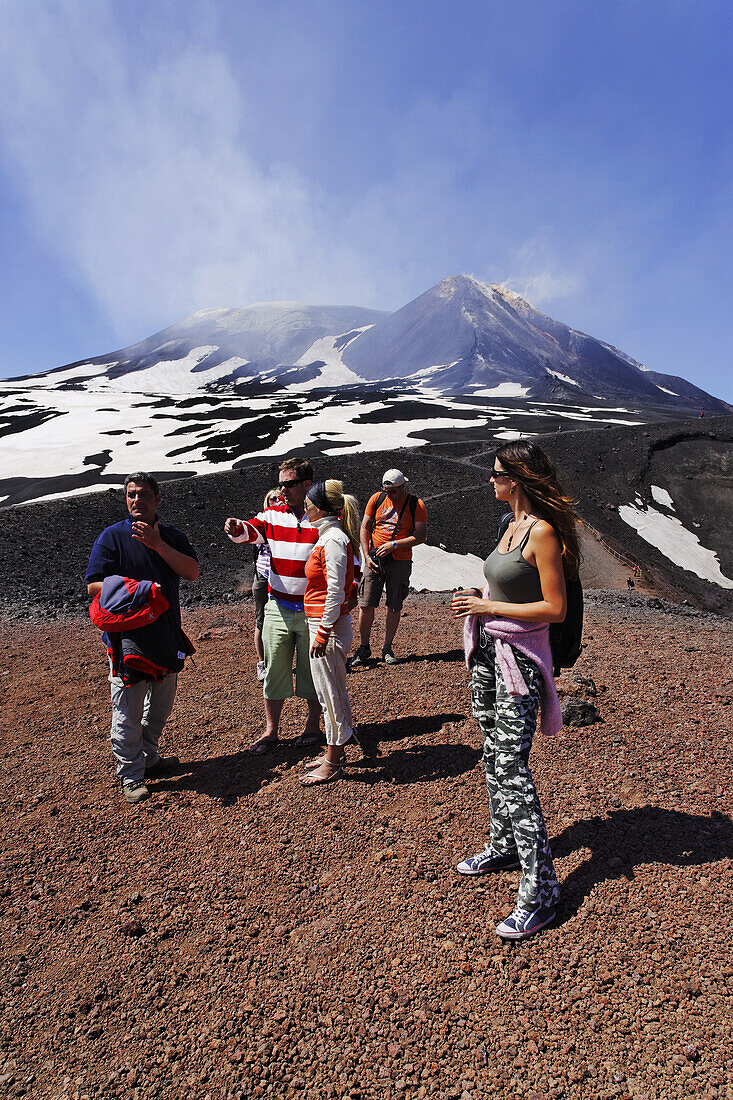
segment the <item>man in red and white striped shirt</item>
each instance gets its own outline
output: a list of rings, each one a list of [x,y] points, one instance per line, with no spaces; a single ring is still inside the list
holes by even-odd
[[[298,740],[301,745],[317,744],[320,740],[320,709],[311,677],[309,656],[310,640],[303,600],[306,586],[305,564],[318,538],[318,529],[308,521],[305,511],[305,495],[313,480],[313,468],[307,460],[292,458],[285,460],[280,468],[279,486],[283,493],[284,503],[273,504],[246,522],[230,516],[226,521],[224,529],[234,543],[268,544],[271,554],[269,588],[262,633],[266,671],[263,689],[266,718],[266,730],[250,751],[257,754],[268,752],[278,740],[280,717],[284,700],[293,695],[292,667],[294,652],[296,656],[295,694],[308,701],[308,718],[304,732]]]

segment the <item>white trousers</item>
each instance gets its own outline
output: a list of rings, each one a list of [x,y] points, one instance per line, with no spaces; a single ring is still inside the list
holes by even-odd
[[[346,660],[353,641],[351,616],[346,614],[339,619],[333,628],[323,657],[310,659],[310,668],[316,694],[323,711],[326,740],[328,745],[341,745],[346,743],[352,735],[353,722],[347,686]],[[316,636],[321,619],[308,619],[311,644]]]
[[[177,684],[177,674],[171,673],[159,682],[143,681],[133,685],[126,686],[119,677],[109,677],[112,704],[111,745],[116,761],[116,774],[122,784],[144,779],[145,766],[154,764],[159,756],[158,746],[163,729],[173,707]]]

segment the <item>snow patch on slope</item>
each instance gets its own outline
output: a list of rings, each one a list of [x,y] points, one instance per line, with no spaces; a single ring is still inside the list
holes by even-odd
[[[393,449],[406,446],[424,446],[428,440],[415,438],[416,433],[433,429],[445,429],[447,422],[444,417],[414,419],[407,424],[403,421],[376,423],[355,423],[364,411],[363,405],[358,402],[350,406],[304,408],[303,414],[283,432],[271,448],[258,452],[258,456],[266,457],[295,451],[314,441],[328,442],[328,453],[334,454]],[[464,422],[472,426],[481,425],[482,417],[476,418],[475,411],[462,415],[457,410],[452,422],[457,426]],[[374,402],[369,405],[370,412],[389,408],[385,402]],[[483,425],[489,421],[483,417]],[[409,442],[405,437],[409,431]]]
[[[16,507],[22,507],[41,502],[46,502],[58,499],[65,499],[69,497],[80,496],[107,491],[111,486],[107,483],[99,483],[94,485],[78,487],[74,489],[67,490],[51,493],[37,497],[25,504],[16,505]],[[0,499],[0,506],[4,502]]]
[[[510,442],[522,438],[530,438],[539,433],[523,432],[511,429],[507,429],[493,434],[495,439]]]
[[[419,369],[409,375],[410,381],[414,381],[420,383],[430,378],[437,373],[456,366],[462,360],[456,360],[452,362],[441,364],[435,364],[429,367]]]
[[[658,486],[652,484],[650,487],[652,498],[658,503],[674,511],[674,504],[671,495],[664,489]]]
[[[411,587],[417,590],[426,590],[439,592],[481,585],[483,580],[483,561],[474,555],[469,554],[465,555],[450,553],[438,547],[422,544],[413,548],[413,565],[410,580]]]
[[[579,383],[570,377],[557,371],[552,370],[549,368],[545,368],[547,373],[566,383],[579,387]]]
[[[288,387],[292,391],[301,391],[323,386],[339,387],[345,385],[357,384],[363,380],[344,364],[341,357],[341,351],[335,347],[336,343],[344,337],[338,336],[327,336],[315,341],[297,361],[295,366],[306,366],[318,361],[323,361],[324,365],[317,379],[302,383],[292,384]],[[373,326],[366,326],[354,331],[355,335],[364,331]]]
[[[645,510],[640,506],[638,499],[636,505],[621,505],[618,510],[621,519],[637,531],[640,537],[655,547],[674,564],[722,588],[733,589],[733,580],[723,575],[716,554],[701,545],[697,536],[686,529],[676,517],[665,515],[650,506]]]
[[[56,390],[59,386],[73,382],[88,382],[96,387],[99,381],[100,368],[98,364],[88,363],[81,363],[62,370],[57,370],[33,376],[32,380],[25,380],[7,379],[2,382],[3,389],[22,391],[32,391],[38,389]],[[111,361],[105,364],[104,370],[117,366],[117,361]]]
[[[204,458],[202,452],[208,439],[231,429],[233,422],[217,412],[237,409],[237,400],[220,404],[216,412],[202,413],[202,424],[185,436],[175,434],[181,425],[175,400],[171,400],[168,410],[161,409],[157,399],[151,396],[138,402],[118,401],[114,408],[112,393],[63,391],[54,395],[54,409],[61,414],[27,431],[0,439],[0,468],[4,478],[52,478],[62,475],[76,475],[104,466],[106,473],[126,473],[131,468],[166,469],[206,473],[221,469],[221,462]],[[264,398],[248,401],[248,410],[266,413],[272,409],[272,400]],[[179,447],[202,436],[200,448],[181,456],[170,454]],[[109,463],[89,461],[89,456],[110,452]]]
[[[109,372],[118,365],[118,361],[105,362],[103,368],[98,364],[86,362],[65,369],[35,376],[33,382],[12,380],[3,381],[2,388],[5,392],[16,390],[31,392],[38,390],[58,391],[72,383],[82,383],[87,393],[98,391],[112,391],[118,393],[174,395],[197,394],[207,383],[227,376],[237,367],[246,364],[247,360],[236,355],[209,370],[194,371],[210,354],[219,350],[217,345],[201,345],[194,348],[184,357],[177,359],[161,359],[147,368],[127,372],[117,377],[109,377]],[[170,343],[157,350],[162,354]]]
[[[203,345],[192,349],[184,358],[170,360],[161,360],[145,369],[128,373],[118,378],[98,380],[101,387],[120,392],[175,394],[195,393],[201,388],[202,382],[221,376],[223,365],[216,368],[211,372],[191,373],[210,354],[218,350],[216,345]],[[233,368],[229,365],[223,373],[228,374]],[[247,362],[237,357],[237,365]]]
[[[518,398],[527,396],[529,392],[527,388],[516,382],[503,382],[494,387],[477,389],[471,391],[471,396],[478,397],[514,397]]]

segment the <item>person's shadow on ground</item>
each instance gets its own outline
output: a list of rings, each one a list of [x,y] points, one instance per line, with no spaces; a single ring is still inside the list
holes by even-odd
[[[465,721],[466,715],[457,713],[444,713],[425,715],[405,715],[399,718],[383,720],[379,722],[358,723],[359,739],[373,749],[411,737],[423,737],[429,734],[440,732],[446,723]]]
[[[451,776],[456,776],[473,769],[480,755],[479,751],[459,743],[449,744],[413,745],[390,752],[389,746],[404,739],[422,737],[441,732],[445,724],[465,721],[466,715],[457,713],[444,713],[435,715],[411,715],[375,723],[361,723],[358,728],[360,741],[369,751],[363,760],[357,761],[349,771],[350,778],[372,783],[387,779],[392,783],[401,784],[430,781]]]
[[[400,656],[397,661],[398,664],[423,663],[421,662],[436,663],[454,663],[458,662],[463,663],[465,659],[464,650],[455,648],[447,651],[424,654],[413,654],[405,656]]]
[[[461,774],[474,766],[479,756],[477,751],[458,744],[412,748],[381,756],[379,745],[399,741],[408,737],[422,737],[439,732],[446,723],[466,720],[463,714],[446,713],[426,716],[404,716],[399,719],[359,725],[359,735],[369,753],[348,768],[347,777],[370,784],[388,779],[397,783],[416,782]],[[282,739],[266,755],[254,755],[245,750],[198,760],[181,762],[172,774],[154,784],[154,790],[176,792],[193,791],[230,804],[257,791],[264,785],[282,775],[282,764],[296,766],[300,761],[317,755],[320,746],[300,746],[295,739]]]
[[[317,746],[307,750],[300,747],[296,750],[294,741],[281,741],[267,756],[255,756],[245,750],[191,761],[182,761],[170,775],[154,784],[151,789],[182,794],[187,791],[194,791],[215,800],[231,803],[260,789],[274,768],[288,758],[296,759],[317,750]]]
[[[480,750],[458,743],[432,744],[426,747],[415,745],[400,749],[380,759],[377,763],[382,765],[380,774],[372,770],[372,774],[379,779],[387,778],[393,783],[399,785],[407,785],[415,783],[432,782],[440,779],[455,777],[470,771],[475,767],[481,755]]]
[[[679,867],[702,865],[733,857],[733,819],[717,811],[710,816],[699,815],[652,806],[613,811],[606,817],[589,818],[571,825],[552,841],[553,858],[563,858],[579,848],[589,848],[592,854],[563,881],[558,919],[562,923],[577,913],[583,901],[598,883],[622,877],[633,880],[635,867],[644,864],[666,864]]]

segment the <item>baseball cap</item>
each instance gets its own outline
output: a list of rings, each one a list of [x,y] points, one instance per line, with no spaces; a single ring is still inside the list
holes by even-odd
[[[396,469],[389,469],[384,473],[382,480],[382,486],[395,487],[408,483],[408,480],[400,470]]]

